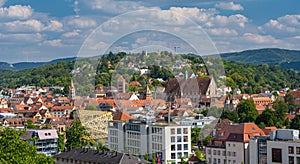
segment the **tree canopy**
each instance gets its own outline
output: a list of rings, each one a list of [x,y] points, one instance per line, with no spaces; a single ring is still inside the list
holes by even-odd
[[[66,130],[66,140],[67,138],[66,146],[68,149],[79,148],[83,146],[94,145],[95,143],[95,141],[93,139],[82,124],[81,124],[80,120],[76,120],[72,123],[71,127]]]
[[[249,122],[254,122],[256,119],[258,115],[258,113],[255,106],[254,101],[250,99],[246,99],[248,100],[241,100],[237,107],[238,117],[239,115],[239,121],[240,123]]]
[[[36,148],[35,146],[30,144],[24,140],[20,138],[21,134],[27,133],[24,131],[16,130],[9,128],[7,128],[0,131],[0,163],[6,164],[17,163],[27,163],[46,164],[50,164],[55,163],[54,159],[43,154],[37,154],[36,152]]]

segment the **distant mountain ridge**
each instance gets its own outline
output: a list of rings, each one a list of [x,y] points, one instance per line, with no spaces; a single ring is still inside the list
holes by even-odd
[[[68,58],[65,58],[57,59],[46,62],[22,62],[11,64],[10,64],[6,62],[0,62],[0,69],[5,70],[10,70],[17,71],[31,68],[35,68],[50,64],[55,64],[59,62],[66,62],[75,61],[76,59],[76,57],[72,57]]]
[[[289,69],[293,69],[297,71],[300,71],[300,50],[291,50],[275,48],[263,48],[265,49],[244,50],[246,51],[228,53],[224,53],[220,54],[222,58],[228,61],[240,62],[244,63],[255,64],[267,64],[274,65],[279,64],[282,68]],[[11,64],[10,64],[6,62],[0,62],[0,69],[5,70],[13,70],[15,71],[22,70],[30,68],[35,68],[43,66],[49,64],[55,64],[59,62],[65,62],[74,61],[78,58],[76,57],[72,57],[68,58],[65,58],[57,59],[47,62],[22,62]],[[95,57],[93,58],[98,58],[99,56]]]
[[[298,50],[292,50],[273,48],[265,48],[266,49],[245,50],[247,51],[229,53],[225,53],[221,54],[222,58],[228,61],[240,62],[252,64],[266,64],[275,65],[277,64],[286,69],[293,69],[299,71],[300,71],[300,51]]]

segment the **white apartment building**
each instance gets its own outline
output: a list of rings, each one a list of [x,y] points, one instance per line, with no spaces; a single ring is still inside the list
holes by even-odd
[[[164,163],[175,164],[181,162],[181,157],[188,158],[188,155],[191,154],[191,130],[190,126],[174,125],[175,124],[159,123],[147,124],[136,121],[123,122],[119,121],[110,121],[108,128],[108,145],[109,149],[132,154],[137,155],[142,155],[149,154],[149,157],[152,161],[152,154],[156,154],[156,159]]]
[[[242,124],[225,125],[223,128],[216,129],[216,133],[212,139],[210,144],[206,148],[206,159],[209,164],[249,164],[249,141],[251,136],[264,136],[264,132],[258,127],[253,123],[244,123]]]
[[[112,150],[115,150],[119,152],[123,152],[135,155],[143,155],[148,153],[148,132],[147,134],[148,125],[133,121],[125,123],[126,122],[116,121],[111,121],[109,122],[108,131],[108,148]]]
[[[251,138],[250,143],[250,164],[300,164],[300,149],[299,130],[285,129],[279,129],[281,130],[276,130],[271,132],[270,136],[262,138],[260,137],[255,137]]]
[[[173,164],[178,163],[181,161],[181,157],[183,157],[187,159],[189,154],[191,154],[191,130],[190,126],[186,126],[178,125],[163,123],[156,123],[149,125],[149,154],[156,153],[162,154],[162,158],[165,163],[169,163]],[[151,156],[150,160],[153,157]]]

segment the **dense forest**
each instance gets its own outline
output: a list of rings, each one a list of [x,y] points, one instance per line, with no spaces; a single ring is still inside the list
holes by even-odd
[[[226,76],[226,84],[234,88],[240,88],[243,93],[259,93],[263,87],[269,88],[271,90],[278,90],[286,87],[294,89],[299,88],[300,74],[292,70],[287,70],[282,68],[278,65],[258,64],[249,64],[237,62],[230,62],[223,60]],[[59,85],[68,88],[72,75],[71,73],[74,68],[74,61],[68,62],[60,62],[55,64],[51,64],[36,68],[27,69],[18,71],[1,70],[0,77],[0,89],[10,88],[14,88],[25,85],[42,86],[52,86]],[[110,79],[112,79],[117,69],[120,70],[127,67],[126,66],[120,67],[120,66],[124,59],[129,60],[124,53],[113,54],[111,53],[98,59],[97,71],[95,77],[95,86],[99,86],[99,84],[106,86],[110,85]],[[144,66],[140,66],[150,70],[147,75],[141,75],[139,71],[131,72],[131,74],[128,78],[132,81],[137,81],[143,85],[148,84],[149,80],[151,80],[151,87],[158,86],[164,86],[165,82],[158,81],[154,78],[161,78],[164,80],[176,76],[168,68],[160,67],[153,59],[142,54],[140,60],[149,60],[149,63],[146,62]],[[186,66],[182,68],[182,74],[186,71],[192,72],[199,76],[203,76],[199,72],[206,70],[205,66],[202,66],[203,60],[197,56],[185,55],[181,57],[176,57],[172,60],[164,61],[163,58],[171,58],[172,54],[165,53],[160,56],[161,60],[160,62],[166,62],[165,66],[172,65],[172,61],[185,60],[188,64],[189,69],[185,68]],[[138,90],[138,89],[131,86],[131,90]],[[178,73],[180,70],[174,71]]]

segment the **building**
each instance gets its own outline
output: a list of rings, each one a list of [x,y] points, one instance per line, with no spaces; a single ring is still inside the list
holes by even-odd
[[[176,78],[172,78],[167,81],[165,92],[168,100],[171,101],[175,100],[175,98],[190,98],[193,102],[198,103],[201,98],[207,98],[216,97],[217,95],[217,89],[216,84],[214,80],[215,79],[211,77],[205,78],[200,78],[196,77],[198,78],[190,78],[186,79]]]
[[[182,157],[186,159],[188,159],[189,154],[191,154],[191,130],[190,126],[186,126],[178,125],[163,123],[156,123],[149,125],[149,154],[157,153],[156,158],[158,158],[165,163],[172,163],[170,164],[180,163]],[[151,155],[150,160],[152,157]]]
[[[108,132],[109,130],[108,139],[108,145],[109,149],[136,155],[142,155],[149,154],[150,159],[152,160],[152,154],[155,154],[156,156],[157,163],[163,162],[166,163],[178,163],[181,161],[181,157],[188,158],[188,155],[191,154],[191,130],[190,126],[174,125],[176,124],[159,123],[147,124],[140,121],[134,121],[130,120],[129,122],[113,121],[109,121]]]
[[[300,162],[300,149],[299,130],[285,129],[281,129],[277,130],[271,131],[270,136],[260,137],[254,137],[250,139],[250,164],[275,164],[280,163],[295,164],[299,164]]]
[[[56,130],[48,129],[28,129],[26,135],[22,137],[31,144],[35,145],[37,148],[37,153],[42,153],[48,156],[53,156],[57,154],[58,152],[58,135]],[[36,138],[38,140],[31,140],[32,138]]]
[[[107,151],[101,150],[90,150],[87,148],[77,148],[66,152],[63,152],[53,157],[56,159],[56,164],[69,164],[80,163],[105,164],[133,164],[137,163],[144,164],[150,163],[137,157],[132,156],[128,154]]]
[[[255,136],[265,136],[264,132],[256,125],[253,123],[244,123],[240,124],[226,125],[217,128],[210,144],[206,146],[206,160],[211,164],[215,163],[222,164],[241,164],[239,163],[249,164],[249,145],[250,137]]]

